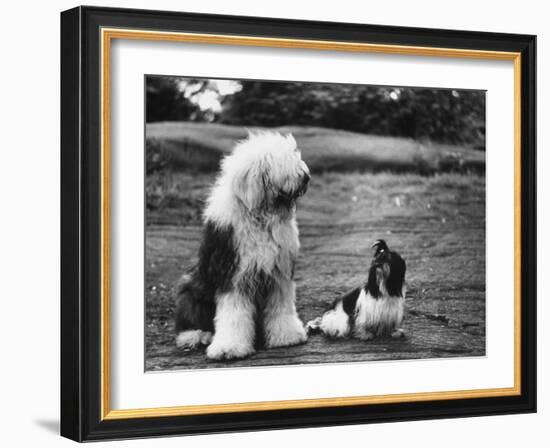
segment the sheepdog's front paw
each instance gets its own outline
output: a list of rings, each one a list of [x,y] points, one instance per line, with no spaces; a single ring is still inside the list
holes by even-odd
[[[214,341],[207,347],[206,353],[207,357],[212,360],[228,360],[244,358],[253,354],[254,350],[253,346],[246,344],[234,344],[214,339]]]
[[[391,333],[391,337],[397,339],[405,337],[405,333],[403,329],[398,328]]]
[[[274,322],[270,322],[266,329],[266,347],[268,348],[283,347],[297,345],[305,343],[308,338],[306,331],[302,323],[298,317],[294,316],[290,318],[279,318]]]

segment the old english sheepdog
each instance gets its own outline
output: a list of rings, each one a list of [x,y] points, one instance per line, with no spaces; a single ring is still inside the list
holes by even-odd
[[[220,173],[209,195],[203,217],[204,227],[198,262],[188,275],[184,275],[176,287],[177,305],[175,315],[176,345],[184,349],[192,349],[207,344],[206,356],[211,359],[236,359],[251,355],[259,346],[269,348],[295,345],[306,342],[307,334],[296,310],[295,299],[294,267],[300,246],[296,216],[296,200],[306,192],[310,178],[309,169],[302,159],[294,137],[274,132],[256,132],[237,144],[232,153],[223,159]]]
[[[351,337],[363,340],[369,340],[379,336],[390,335],[395,338],[404,337],[404,332],[400,327],[404,313],[404,300],[406,292],[405,281],[406,263],[398,253],[390,250],[384,240],[377,240],[373,245],[375,252],[370,267],[366,283],[335,300],[331,308],[320,317],[307,323],[308,332],[321,332],[327,336],[335,338],[342,338]]]

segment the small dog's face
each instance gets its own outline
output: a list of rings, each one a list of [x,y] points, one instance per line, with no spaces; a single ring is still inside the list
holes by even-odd
[[[264,132],[256,134],[252,134],[237,146],[233,155],[228,158],[228,162],[238,166],[237,174],[234,184],[235,193],[251,211],[263,211],[284,214],[293,208],[298,198],[305,194],[310,180],[310,173],[308,167],[301,158],[301,153],[293,136],[289,134],[284,136],[278,133],[270,132]]]
[[[396,297],[402,297],[405,278],[406,265],[405,262],[398,253],[390,250],[384,240],[377,240],[372,247],[376,250],[371,263],[367,284],[367,288],[371,295],[376,298],[387,296]]]

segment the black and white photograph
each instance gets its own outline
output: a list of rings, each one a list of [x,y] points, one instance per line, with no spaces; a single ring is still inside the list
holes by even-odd
[[[475,440],[522,442],[526,434],[537,434],[540,366],[537,319],[538,225],[541,217],[537,155],[537,35],[502,19],[491,28],[478,23],[470,30],[455,25],[471,20],[471,7],[448,14],[415,15],[405,8],[389,8],[384,20],[372,13],[374,4],[362,18],[354,5],[318,21],[310,7],[294,17],[259,15],[252,9],[237,14],[79,6],[61,12],[61,39],[55,41],[60,67],[60,127],[45,125],[60,142],[58,204],[61,309],[39,301],[45,312],[30,314],[51,326],[61,323],[53,356],[40,349],[36,354],[54,360],[61,379],[55,388],[39,387],[26,405],[40,413],[41,403],[34,398],[47,391],[58,400],[61,436],[77,441],[123,440],[225,433],[242,446],[238,432],[294,430],[285,444],[317,443],[300,428],[319,433],[329,447],[351,438],[348,432],[368,423],[370,443],[388,443],[387,422],[408,429],[391,433],[398,444],[454,442],[462,447]],[[36,229],[50,203],[34,200],[14,222],[34,226],[26,235],[48,242]],[[476,417],[481,435],[452,429],[453,420]],[[501,431],[503,418],[522,421],[527,431]],[[8,172],[21,173],[20,167],[45,168],[41,163],[18,163]],[[45,271],[27,269],[24,285]],[[13,366],[43,365],[26,351],[27,363]],[[324,435],[342,424],[345,432]],[[26,112],[32,102],[19,101]],[[21,315],[10,311],[9,323]]]
[[[418,87],[363,85],[145,75],[145,224],[145,371],[223,368],[486,356],[486,296],[485,91]]]

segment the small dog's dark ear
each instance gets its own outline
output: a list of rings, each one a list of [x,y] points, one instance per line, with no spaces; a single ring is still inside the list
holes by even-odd
[[[403,288],[405,280],[406,266],[405,262],[399,255],[394,253],[392,259],[390,266],[390,272],[386,281],[386,287],[389,295],[393,297],[401,297],[403,292]]]
[[[375,266],[371,266],[369,272],[368,278],[365,287],[367,291],[372,297],[376,298],[380,297],[381,294],[378,282],[377,269]]]

